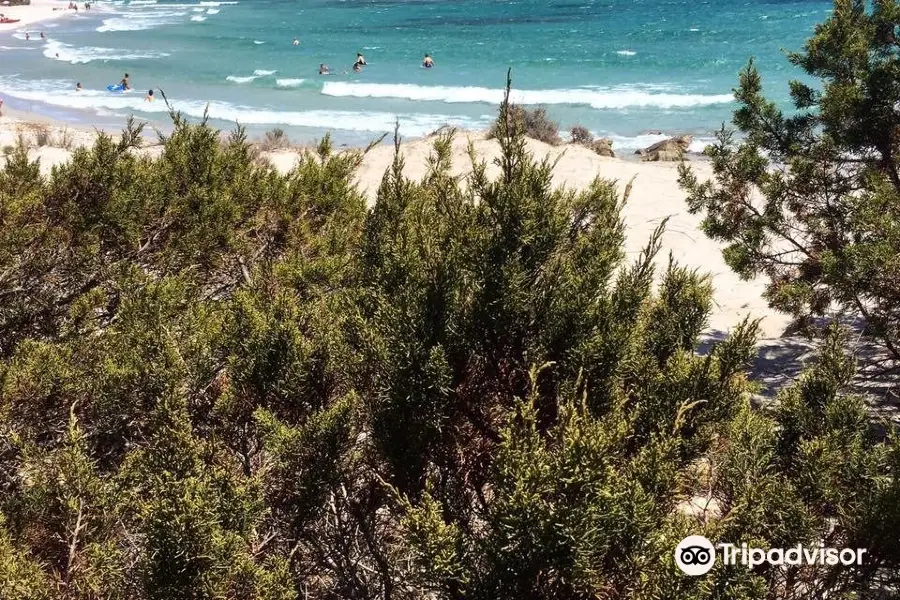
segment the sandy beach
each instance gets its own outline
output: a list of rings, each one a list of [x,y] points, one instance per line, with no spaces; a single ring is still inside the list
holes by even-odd
[[[69,3],[64,0],[31,0],[31,4],[24,6],[0,6],[0,13],[10,19],[18,19],[17,23],[0,23],[0,33],[21,30],[26,30],[29,25],[65,17],[75,12],[66,8]],[[79,9],[84,6],[81,2]]]
[[[670,254],[679,262],[710,274],[715,288],[715,307],[709,323],[708,335],[713,339],[721,338],[747,315],[761,319],[762,341],[779,339],[789,322],[788,318],[769,309],[762,295],[763,281],[742,281],[725,264],[719,246],[705,236],[699,228],[700,218],[688,213],[683,194],[677,184],[677,162],[641,162],[637,160],[601,157],[587,148],[573,144],[551,146],[535,140],[528,140],[529,150],[538,158],[546,157],[557,162],[554,184],[575,189],[586,187],[596,176],[616,180],[621,191],[634,178],[633,190],[624,211],[627,230],[626,252],[636,257],[653,231],[663,219],[669,218],[659,259],[662,267]],[[43,173],[68,160],[73,148],[90,144],[96,135],[91,131],[75,129],[35,118],[27,113],[12,113],[0,120],[0,148],[15,144],[20,133],[33,140],[35,128],[48,128],[50,144],[30,149],[30,157],[39,160]],[[453,147],[454,172],[463,176],[471,169],[466,147],[471,139],[479,157],[489,163],[489,173],[497,171],[492,163],[499,153],[498,143],[485,139],[485,133],[460,131],[456,135]],[[359,188],[372,203],[384,173],[391,165],[394,150],[392,145],[384,144],[372,149],[365,158],[355,179]],[[433,140],[427,138],[404,142],[400,148],[406,162],[406,175],[412,179],[420,179],[426,174],[426,162]],[[279,171],[288,172],[296,164],[301,148],[262,154]],[[695,160],[693,164],[700,177],[708,177],[712,174],[706,161]],[[158,147],[147,148],[148,152],[158,151]],[[63,139],[68,148],[59,147]]]

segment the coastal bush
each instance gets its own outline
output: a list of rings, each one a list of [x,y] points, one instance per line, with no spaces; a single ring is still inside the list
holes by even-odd
[[[559,125],[548,116],[545,107],[530,109],[511,103],[509,109],[504,118],[508,118],[512,126],[519,130],[527,137],[552,145],[557,145],[562,142],[559,133]],[[507,126],[496,121],[487,135],[489,139],[497,139],[501,134],[501,127]]]
[[[266,132],[262,141],[258,145],[260,149],[265,152],[281,150],[291,147],[291,143],[289,138],[283,129],[275,128]]]
[[[74,135],[67,128],[63,128],[58,134],[52,144],[56,147],[62,148],[66,149],[71,150],[74,144]]]
[[[594,140],[593,134],[585,127],[577,124],[570,129],[570,138],[572,143],[583,145],[590,147]]]
[[[845,391],[854,368],[835,329],[813,367],[779,398],[778,409],[767,414],[751,408],[747,370],[755,352],[756,323],[747,320],[702,356],[696,352],[713,301],[709,277],[671,261],[657,272],[662,224],[636,256],[626,257],[622,213],[630,187],[599,178],[582,190],[554,188],[552,163],[532,157],[507,101],[498,117],[496,176],[475,157],[465,182],[451,172],[452,130],[435,137],[423,179],[407,180],[399,147],[370,208],[352,183],[363,152],[335,153],[327,137],[286,175],[257,162],[240,128],[224,141],[207,123],[190,124],[178,114],[158,156],[140,155],[141,128],[130,122],[118,141],[104,135],[45,177],[19,146],[0,173],[0,598],[230,599],[422,599],[757,598],[868,597],[900,585],[900,447],[895,437],[871,437],[862,403]],[[674,547],[687,534],[765,547],[825,542],[869,549],[865,565],[746,569],[718,564],[706,577],[685,577],[674,564]],[[697,497],[718,507],[702,519],[683,506]]]
[[[727,244],[723,257],[741,277],[765,276],[769,282],[766,293],[770,305],[795,317],[800,326],[814,325],[818,317],[835,316],[863,321],[865,333],[877,339],[887,359],[886,372],[895,374],[900,362],[900,204],[900,167],[897,150],[900,139],[900,91],[895,82],[900,59],[897,55],[895,33],[900,23],[900,5],[894,0],[870,3],[836,0],[833,11],[801,52],[789,54],[790,63],[802,69],[816,84],[794,81],[789,86],[795,110],[786,113],[764,97],[761,77],[752,61],[740,75],[734,123],[740,137],[725,128],[705,153],[711,157],[714,177],[710,182],[699,181],[689,167],[681,167],[681,184],[688,193],[690,211],[704,215],[703,227],[708,235]]]
[[[32,127],[31,131],[34,139],[35,144],[39,147],[51,146],[53,141],[52,137],[52,133],[50,129],[47,125],[39,124]]]

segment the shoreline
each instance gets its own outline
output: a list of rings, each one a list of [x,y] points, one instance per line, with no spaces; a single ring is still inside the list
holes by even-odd
[[[0,6],[0,14],[12,19],[19,19],[17,23],[0,23],[0,33],[10,33],[32,25],[63,18],[76,12],[67,8],[69,3],[65,0],[31,0],[31,4],[22,6]]]
[[[84,98],[75,99],[70,105],[60,99],[60,92],[67,94],[66,90],[54,90],[42,99],[37,92],[18,90],[11,82],[8,90],[0,88],[0,96],[5,102],[4,108],[39,115],[35,120],[49,120],[66,124],[70,128],[89,127],[99,124],[108,131],[116,128],[117,124],[123,122],[129,112],[140,122],[165,130],[168,123],[167,113],[156,110],[142,110],[143,103],[114,102],[105,104],[105,90],[94,81],[92,86],[86,84]],[[313,113],[328,113],[327,108],[305,107],[301,110],[281,107],[259,107],[255,104],[242,105],[229,97],[225,99],[212,95],[173,99],[174,108],[182,110],[179,104],[187,105],[183,110],[190,120],[199,120],[197,105],[213,105],[211,123],[222,130],[231,130],[236,124],[231,118],[245,110],[291,113],[282,121],[276,116],[270,121],[261,121],[255,113],[247,122],[239,121],[251,138],[264,136],[270,130],[281,129],[301,145],[311,144],[328,132],[338,148],[350,148],[360,146],[382,135],[376,128],[335,128],[326,120],[320,125],[292,122],[295,113],[313,120]],[[621,134],[600,128],[593,129],[597,138],[611,136],[615,142],[612,148],[618,158],[629,161],[640,161],[634,150],[689,132],[696,138],[688,154],[702,160],[700,152],[703,146],[711,141],[714,130],[700,130],[695,127],[684,129],[664,127],[661,132],[654,122],[648,122],[648,127]],[[28,26],[73,15],[75,11],[67,10],[68,0],[34,0],[30,6],[8,7],[11,16],[23,19],[20,23],[0,26],[0,37],[18,32],[17,39]],[[412,123],[420,113],[414,111],[409,114],[351,108],[345,112],[360,116],[366,113],[376,114],[384,120],[386,113],[397,114],[405,128],[408,118]],[[428,130],[416,123],[404,136],[405,140],[425,139],[429,136]],[[111,12],[112,7],[102,3],[92,6],[92,11],[83,11],[84,0],[80,2],[82,17]],[[562,137],[567,140],[567,127],[579,122],[559,119]],[[33,28],[31,42],[40,52],[39,28]],[[476,130],[487,126],[485,122],[463,124],[462,128]],[[76,60],[58,56],[58,60],[76,64]],[[28,80],[40,70],[26,71]],[[495,114],[496,105],[483,112]],[[455,123],[456,116],[448,114],[447,119]],[[72,86],[81,78],[72,77]],[[443,126],[436,122],[433,126],[436,130]],[[94,97],[99,98],[97,106],[93,106]],[[159,82],[150,81],[157,90]],[[0,47],[0,56],[6,52]],[[426,117],[434,116],[423,112]]]

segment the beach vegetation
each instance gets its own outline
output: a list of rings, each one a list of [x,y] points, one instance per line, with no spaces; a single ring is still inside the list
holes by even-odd
[[[510,104],[509,109],[502,118],[509,119],[509,125],[500,123],[498,119],[492,126],[488,134],[488,139],[499,139],[502,127],[514,127],[526,137],[552,145],[559,145],[562,141],[559,132],[559,124],[551,119],[544,107],[538,107],[531,109],[515,104]]]
[[[35,145],[40,148],[40,147],[53,146],[53,135],[50,127],[45,124],[34,124],[29,128],[33,137]]]
[[[70,150],[73,148],[75,140],[74,135],[66,126],[63,129],[59,130],[53,142],[53,146]]]
[[[710,277],[659,255],[664,222],[634,256],[625,252],[624,210],[631,184],[599,178],[581,191],[553,186],[553,163],[530,155],[515,109],[506,100],[498,111],[496,172],[474,155],[465,180],[451,172],[453,130],[434,138],[424,177],[407,179],[399,146],[370,207],[352,182],[364,151],[335,152],[328,137],[300,154],[295,168],[285,175],[256,160],[241,128],[224,140],[207,122],[191,123],[176,113],[159,155],[140,155],[141,127],[130,123],[117,140],[103,134],[46,176],[20,145],[0,174],[0,598],[226,599],[733,599],[870,598],[900,585],[900,441],[872,435],[862,400],[847,391],[855,369],[838,328],[831,329],[814,364],[765,412],[752,408],[748,369],[755,354],[756,322],[747,320],[701,354],[698,350],[713,302]],[[675,567],[674,548],[688,534],[767,547],[819,544],[868,548],[866,563],[748,570],[719,564],[705,577],[686,577]]]
[[[797,326],[812,333],[820,331],[823,317],[857,324],[859,331],[877,342],[881,362],[869,374],[889,377],[892,382],[900,363],[900,214],[900,89],[896,84],[900,58],[896,52],[900,5],[894,0],[872,3],[836,0],[833,11],[801,51],[788,54],[788,60],[806,74],[806,80],[789,84],[794,110],[784,111],[764,95],[762,76],[752,62],[742,71],[735,96],[739,106],[734,114],[733,128],[724,128],[705,153],[712,159],[713,181],[700,181],[688,166],[682,167],[681,178],[691,212],[704,215],[703,227],[708,236],[725,243],[724,257],[733,270],[745,278],[761,276],[768,280],[766,296],[771,306],[795,317]]]
[[[258,144],[259,149],[264,152],[269,152],[283,150],[291,147],[291,142],[288,136],[284,130],[280,128],[273,128],[265,133],[263,138]]]
[[[579,125],[575,125],[570,130],[570,139],[572,143],[583,145],[589,147],[591,146],[594,140],[594,136],[586,127]]]

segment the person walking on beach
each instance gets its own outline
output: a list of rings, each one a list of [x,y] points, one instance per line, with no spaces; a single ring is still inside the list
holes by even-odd
[[[434,66],[434,62],[432,58],[431,58],[429,54],[425,54],[422,65],[425,68],[431,68]]]

